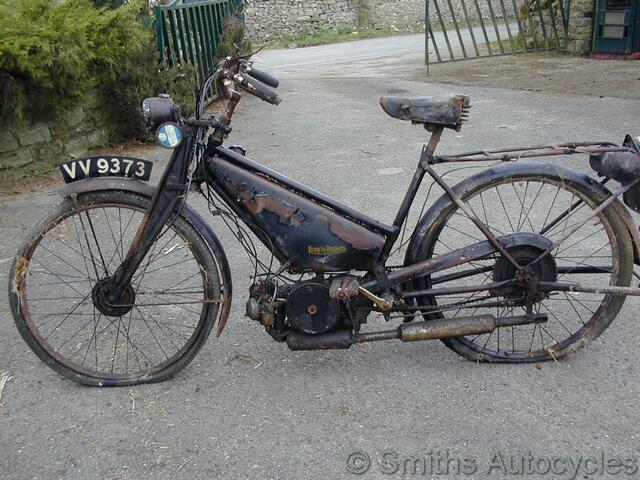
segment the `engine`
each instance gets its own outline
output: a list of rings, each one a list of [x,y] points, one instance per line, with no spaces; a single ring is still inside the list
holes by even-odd
[[[297,335],[314,336],[321,335],[334,330],[359,329],[353,319],[362,317],[350,310],[352,306],[342,288],[339,295],[332,291],[354,277],[342,276],[333,276],[326,279],[319,276],[313,279],[306,280],[291,284],[277,285],[272,281],[257,281],[251,286],[246,315],[250,318],[259,321],[276,340],[283,341],[293,331]]]
[[[295,284],[289,293],[285,307],[286,316],[291,327],[301,333],[312,335],[316,335],[324,333],[335,327],[340,318],[340,301],[329,296],[329,286],[315,280],[310,280]]]

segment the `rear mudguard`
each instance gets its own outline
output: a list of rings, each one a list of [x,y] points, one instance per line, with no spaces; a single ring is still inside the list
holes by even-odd
[[[574,183],[583,185],[593,190],[595,195],[599,196],[601,201],[608,197],[611,193],[606,187],[587,175],[580,172],[560,165],[534,162],[503,164],[480,172],[462,181],[453,187],[454,192],[462,198],[469,192],[479,187],[493,184],[505,176],[520,175],[534,175],[551,174]],[[413,235],[405,256],[405,266],[411,265],[416,262],[421,240],[431,229],[437,228],[436,221],[444,211],[454,206],[454,201],[445,193],[433,204],[419,222]],[[629,212],[622,202],[615,200],[609,208],[613,208],[625,223],[632,241],[635,265],[640,265],[640,234]]]
[[[202,217],[188,205],[183,205],[180,214],[194,227],[207,243],[221,270],[224,278],[228,279],[227,295],[223,308],[217,330],[217,337],[222,333],[231,307],[232,289],[231,273],[225,253],[216,235]],[[95,177],[67,184],[57,191],[64,198],[70,198],[85,193],[110,190],[117,190],[135,193],[145,197],[151,198],[156,191],[155,187],[139,180],[113,177]]]

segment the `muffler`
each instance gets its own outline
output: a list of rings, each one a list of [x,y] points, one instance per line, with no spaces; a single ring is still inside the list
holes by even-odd
[[[526,324],[546,322],[547,318],[546,315],[542,315],[502,317],[496,317],[492,315],[478,315],[478,316],[447,319],[442,319],[403,324],[398,329],[399,335],[399,339],[405,342],[438,339],[470,335],[478,335],[492,332],[499,327],[522,325]]]
[[[496,317],[492,315],[483,315],[407,323],[400,326],[396,329],[376,332],[369,332],[354,334],[348,330],[338,330],[319,335],[306,335],[296,332],[291,332],[287,337],[287,345],[292,350],[344,349],[348,349],[352,344],[393,339],[398,339],[405,342],[440,339],[461,336],[490,333],[499,327],[515,326],[536,323],[543,323],[547,321],[547,314],[536,314],[507,317]]]

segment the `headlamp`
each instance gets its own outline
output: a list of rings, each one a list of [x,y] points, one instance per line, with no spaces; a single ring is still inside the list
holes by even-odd
[[[161,95],[144,99],[142,103],[143,116],[145,127],[146,128],[152,131],[156,130],[160,125],[166,122],[178,122],[181,116],[180,107],[174,103],[173,99],[168,94],[161,94]]]

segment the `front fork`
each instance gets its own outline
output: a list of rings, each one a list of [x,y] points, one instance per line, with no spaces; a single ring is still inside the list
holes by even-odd
[[[108,290],[105,294],[107,300],[112,304],[119,301],[125,292],[129,291],[132,279],[153,244],[161,233],[163,227],[175,210],[176,206],[186,195],[189,187],[188,181],[189,166],[195,138],[199,128],[204,126],[214,127],[214,131],[210,138],[210,147],[218,146],[229,133],[231,118],[237,104],[240,99],[240,95],[224,84],[219,85],[225,97],[229,99],[226,110],[219,120],[190,120],[181,126],[184,138],[182,142],[173,152],[167,166],[152,198],[149,206],[132,242],[127,254],[122,263],[116,270],[108,283]]]
[[[195,130],[187,126],[182,126],[184,137],[182,142],[173,152],[142,220],[126,255],[123,261],[115,271],[110,280],[106,297],[111,304],[117,303],[124,292],[128,289],[135,274],[153,244],[161,233],[163,227],[174,212],[179,202],[183,201],[188,189],[188,172],[194,141]]]

